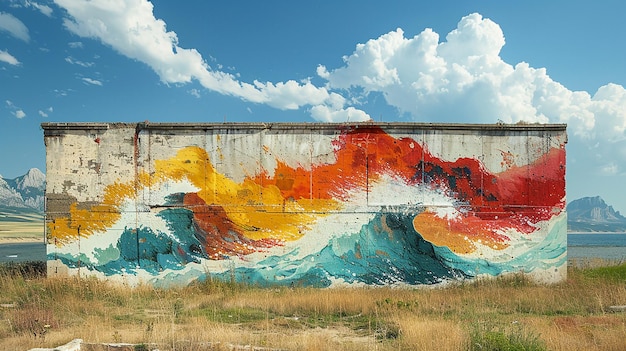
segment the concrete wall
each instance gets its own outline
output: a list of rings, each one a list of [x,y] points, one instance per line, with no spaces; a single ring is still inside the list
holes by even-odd
[[[46,212],[49,274],[94,275],[133,284],[142,281],[157,285],[185,284],[210,277],[266,285],[302,285],[323,287],[341,285],[408,285],[439,284],[447,281],[522,272],[544,282],[556,282],[566,278],[565,156],[566,132],[565,125],[467,125],[395,123],[332,124],[123,124],[119,123],[85,124],[43,123],[47,160]]]

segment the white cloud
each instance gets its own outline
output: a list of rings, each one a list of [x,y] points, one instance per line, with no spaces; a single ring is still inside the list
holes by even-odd
[[[258,81],[254,81],[254,86],[266,97],[264,102],[271,106],[281,109],[297,109],[304,105],[311,104],[321,104],[329,98],[329,92],[324,88],[319,88],[307,81],[301,84],[293,80],[275,83],[269,82],[263,83]]]
[[[327,122],[346,121],[350,122],[367,121],[372,119],[367,113],[353,107],[344,108],[338,109],[334,109],[326,105],[318,105],[311,108],[311,114],[313,118],[320,121]]]
[[[187,92],[193,96],[197,98],[200,98],[200,91],[197,89],[191,89]]]
[[[48,117],[50,112],[51,114],[53,111],[53,107],[48,107],[47,109],[43,110],[39,110],[38,112],[41,117]]]
[[[78,65],[87,68],[92,66],[95,64],[92,62],[86,62],[74,59],[73,57],[69,56],[65,58],[65,61],[71,64]]]
[[[5,103],[8,109],[12,111],[10,112],[16,117],[19,119],[24,118],[26,115],[26,113],[19,107],[15,105],[12,101],[7,99],[6,101],[5,99]]]
[[[65,90],[57,89],[52,90],[55,92],[57,96],[68,96],[68,91],[72,91],[71,89]]]
[[[601,172],[606,175],[615,175],[618,173],[619,169],[617,165],[613,162],[611,162],[605,165],[601,168]]]
[[[381,93],[389,104],[418,120],[425,121],[462,122],[467,121],[492,123],[498,120],[510,123],[522,121],[548,123],[568,123],[574,134],[586,138],[602,135],[613,139],[623,138],[626,127],[626,95],[622,86],[611,84],[600,88],[593,97],[585,91],[571,91],[559,83],[552,80],[543,68],[536,69],[523,62],[513,66],[503,61],[499,55],[505,41],[502,30],[496,23],[477,14],[471,14],[461,19],[456,29],[448,34],[445,41],[439,43],[439,36],[428,28],[412,38],[405,38],[402,30],[398,29],[359,45],[351,55],[344,57],[344,66],[331,71],[321,65],[317,70],[318,75],[328,81],[329,88],[349,91],[353,94],[360,89],[366,95],[374,92]]]
[[[27,1],[26,0],[26,5],[31,6],[35,8],[41,12],[43,14],[48,17],[51,17],[53,12],[52,8],[46,5],[40,4],[35,2]]]
[[[477,122],[492,123],[499,120],[509,123],[520,122],[567,123],[570,134],[574,135],[576,146],[593,145],[596,161],[604,174],[623,174],[626,160],[626,91],[622,85],[608,84],[599,88],[595,94],[584,91],[572,91],[550,78],[545,68],[534,68],[523,62],[512,65],[501,59],[500,52],[505,43],[503,32],[496,23],[477,14],[471,14],[461,19],[456,29],[448,34],[443,42],[430,28],[411,38],[405,38],[402,30],[398,29],[357,45],[353,53],[344,57],[344,65],[331,71],[322,65],[317,68],[317,75],[326,80],[328,89],[349,94],[362,100],[372,93],[381,94],[389,105],[418,121],[439,122]]]
[[[8,32],[14,37],[27,42],[30,40],[28,28],[18,19],[12,15],[4,12],[0,12],[0,29]]]
[[[23,118],[27,115],[26,114],[23,110],[19,109],[13,112],[13,114],[19,119]]]
[[[69,42],[68,45],[71,48],[75,49],[79,48],[83,48],[83,43],[81,42]]]
[[[70,0],[55,0],[56,4],[64,8],[70,16],[64,20],[65,28],[82,37],[96,38],[125,56],[143,62],[152,68],[164,83],[188,83],[195,79],[205,88],[222,94],[234,96],[250,102],[266,104],[279,109],[297,109],[305,106],[330,105],[332,96],[324,87],[317,87],[309,82],[299,83],[293,80],[277,83],[256,81],[252,84],[238,81],[236,75],[212,69],[197,50],[179,47],[176,32],[167,31],[165,22],[154,17],[152,3],[146,0],[111,1],[105,0],[80,1]],[[333,110],[339,111],[344,107],[333,106]]]
[[[626,140],[626,90],[623,86],[615,84],[608,84],[600,87],[594,95],[589,104],[589,109],[596,117],[595,122],[599,131],[607,138],[612,141]]]
[[[101,81],[94,79],[86,77],[82,77],[81,79],[86,83],[92,85],[96,85],[101,86],[104,84]]]
[[[16,58],[6,51],[0,50],[0,61],[5,62],[12,65],[20,65],[20,63]]]

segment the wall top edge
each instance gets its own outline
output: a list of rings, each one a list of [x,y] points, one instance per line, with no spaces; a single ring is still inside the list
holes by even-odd
[[[350,128],[356,128],[379,127],[387,129],[400,129],[404,128],[417,129],[460,130],[536,130],[565,131],[567,124],[502,124],[441,123],[409,122],[370,122],[316,123],[288,122],[271,123],[249,122],[201,123],[183,123],[141,122],[137,123],[119,122],[102,123],[96,122],[45,122],[40,125],[44,131],[65,130],[100,130],[126,128],[134,128],[140,130],[200,130],[239,129],[262,130],[268,129],[285,130],[300,130],[304,129],[315,130]]]

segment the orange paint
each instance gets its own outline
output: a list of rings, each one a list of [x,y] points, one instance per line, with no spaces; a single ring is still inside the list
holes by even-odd
[[[413,228],[426,240],[437,246],[445,246],[455,253],[464,254],[468,254],[475,251],[478,242],[495,250],[502,250],[509,246],[507,242],[509,239],[498,232],[501,224],[497,221],[493,220],[484,220],[471,215],[460,215],[460,217],[451,219],[438,217],[434,212],[425,211],[416,216],[413,221]]]

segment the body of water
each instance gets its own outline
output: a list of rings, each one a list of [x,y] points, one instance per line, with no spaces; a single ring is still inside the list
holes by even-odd
[[[593,259],[620,260],[626,262],[626,233],[622,234],[585,234],[568,234],[568,259],[573,260],[588,260]],[[42,242],[37,243],[20,243],[0,244],[0,262],[16,262],[46,260],[46,245]]]
[[[622,261],[626,262],[626,233],[620,234],[591,234],[583,233],[581,234],[568,234],[568,260],[604,259],[609,260]]]
[[[7,262],[41,261],[46,260],[46,246],[43,241],[35,243],[30,242],[26,243],[14,243],[0,244],[0,263]]]

